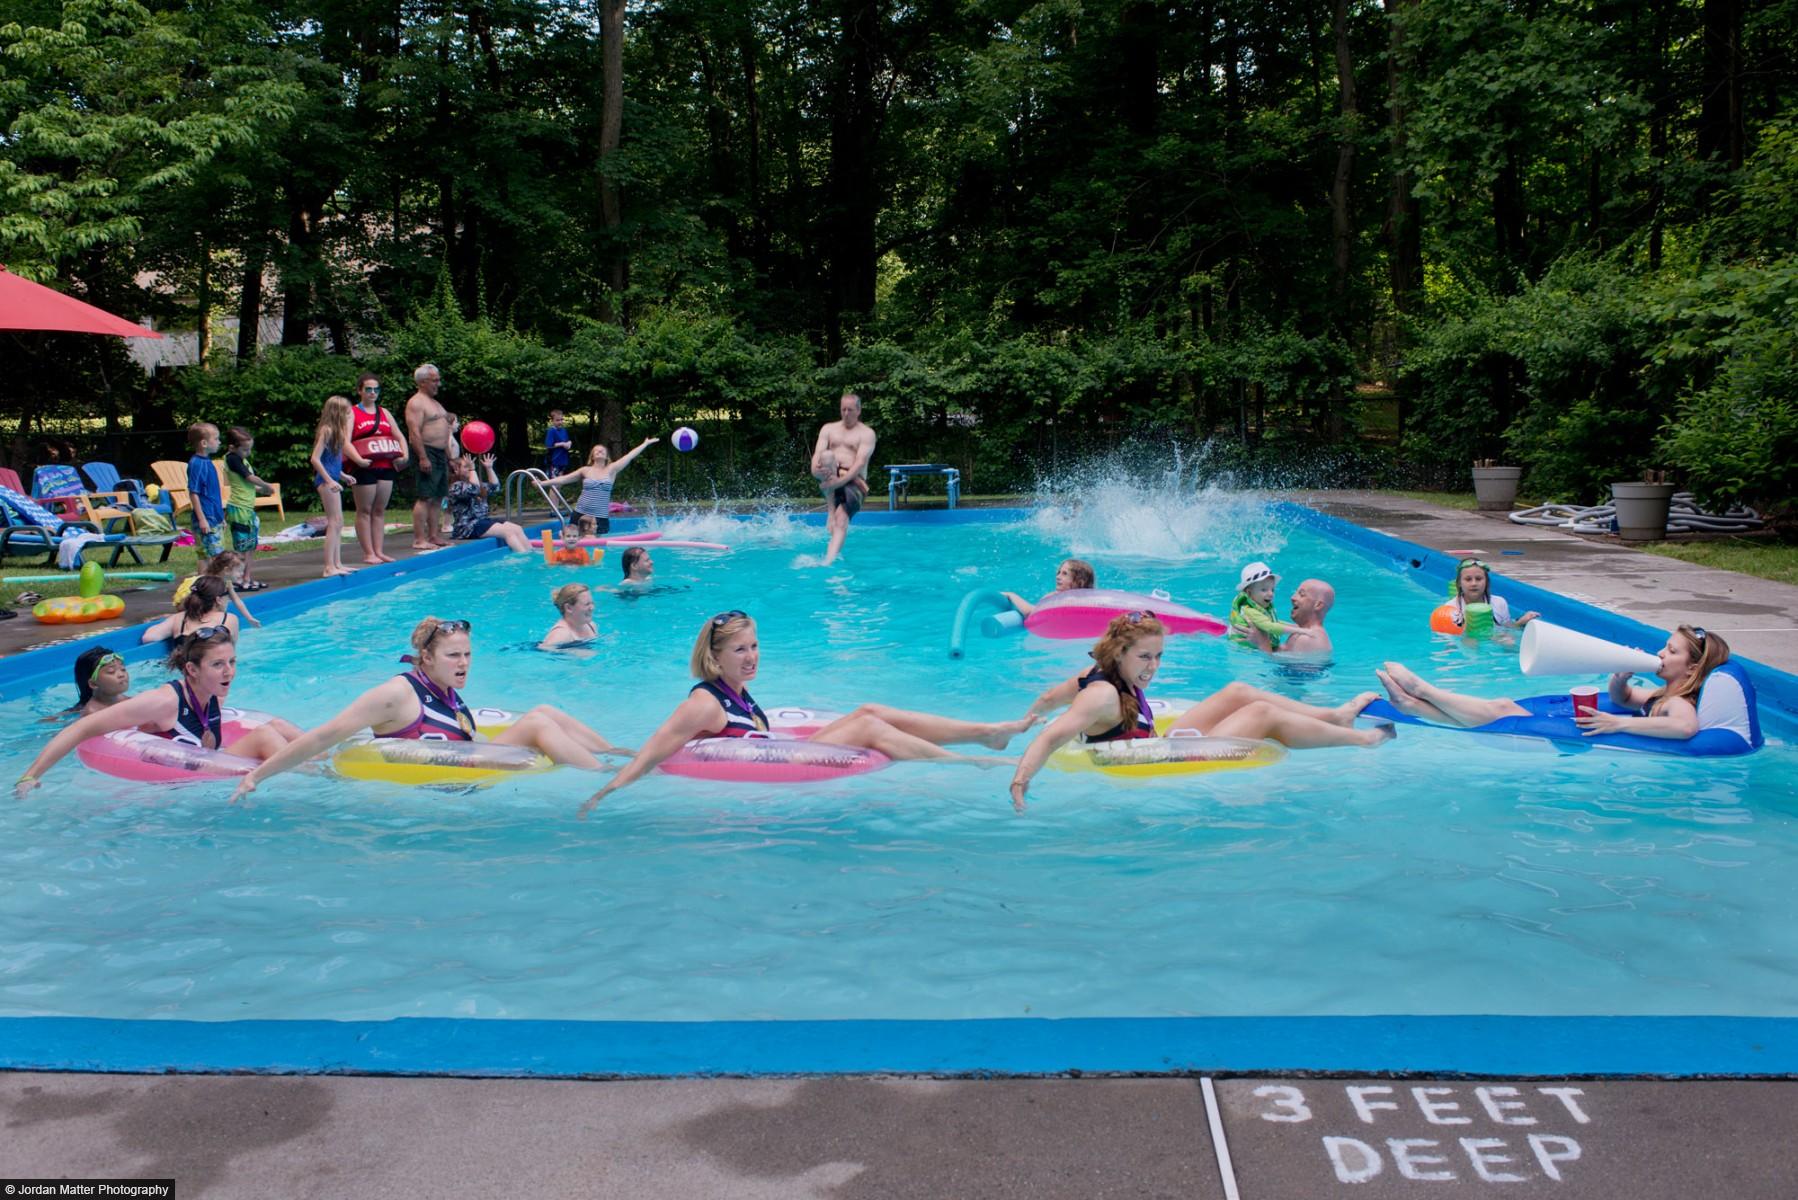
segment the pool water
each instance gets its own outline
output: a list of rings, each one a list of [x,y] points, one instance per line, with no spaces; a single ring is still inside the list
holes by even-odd
[[[1798,829],[1789,734],[1773,723],[1766,751],[1738,761],[1582,753],[1405,727],[1386,748],[1299,752],[1273,768],[1133,784],[1045,770],[1021,816],[1007,802],[1009,770],[912,763],[829,784],[782,789],[650,777],[576,821],[596,777],[564,770],[464,794],[289,775],[261,787],[249,807],[227,807],[229,784],[146,789],[64,762],[28,802],[0,804],[0,1015],[368,1019],[407,1016],[677,1020],[1453,1013],[1793,1015],[1798,1012]],[[597,597],[602,638],[590,650],[548,655],[531,647],[553,620],[549,590],[576,577],[611,585],[617,568],[549,568],[536,556],[497,556],[250,632],[232,702],[314,724],[398,668],[411,625],[425,613],[474,621],[471,703],[516,708],[553,701],[629,745],[643,740],[685,693],[692,636],[711,613],[744,607],[760,618],[762,703],[843,709],[869,699],[980,719],[1015,715],[1044,687],[1084,668],[1084,643],[972,636],[962,662],[944,652],[956,601],[975,586],[1043,592],[1069,549],[1096,562],[1103,586],[1164,589],[1201,610],[1223,612],[1243,561],[1263,557],[1284,575],[1281,598],[1306,574],[1338,586],[1333,666],[1293,673],[1215,638],[1173,639],[1154,695],[1197,697],[1233,678],[1328,703],[1373,686],[1373,666],[1395,657],[1456,688],[1496,697],[1557,687],[1518,676],[1514,650],[1433,637],[1425,622],[1439,596],[1244,495],[1205,494],[1178,505],[1119,485],[1085,503],[971,524],[856,527],[842,563],[819,567],[823,530],[780,513],[742,522],[715,515],[661,523],[672,535],[730,541],[731,555],[660,551],[655,595]],[[0,770],[16,778],[73,694],[65,688],[0,707]],[[165,677],[145,664],[132,672],[139,688]]]

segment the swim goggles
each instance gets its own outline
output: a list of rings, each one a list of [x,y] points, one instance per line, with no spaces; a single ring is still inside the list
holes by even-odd
[[[122,665],[124,661],[121,655],[114,653],[107,653],[100,658],[91,672],[88,682],[90,688],[94,685],[100,672],[108,666],[116,663]]]
[[[713,627],[722,627],[734,619],[749,620],[748,614],[741,610],[730,610],[713,616],[710,622]]]
[[[1485,562],[1475,558],[1467,558],[1461,560],[1457,567],[1457,574],[1468,567],[1476,567],[1484,571],[1489,575],[1491,574],[1491,567]]]

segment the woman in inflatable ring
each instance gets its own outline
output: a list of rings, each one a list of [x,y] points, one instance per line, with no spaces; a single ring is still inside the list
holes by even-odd
[[[471,626],[467,620],[444,620],[428,615],[410,635],[414,653],[404,658],[413,668],[367,691],[331,720],[307,732],[238,783],[232,802],[253,791],[260,783],[334,747],[367,728],[378,739],[431,739],[448,742],[490,741],[498,744],[532,748],[553,762],[594,771],[601,769],[595,753],[629,754],[633,751],[616,747],[582,722],[551,706],[539,705],[517,719],[511,726],[489,738],[477,732],[473,714],[458,692],[466,683],[472,657]]]
[[[552,649],[560,646],[588,642],[598,637],[598,631],[593,619],[595,608],[590,587],[583,583],[567,583],[552,592],[552,602],[559,612],[559,619],[547,632],[539,645],[539,649]]]
[[[1754,745],[1752,716],[1738,686],[1733,703],[1724,695],[1701,697],[1707,679],[1730,659],[1730,650],[1722,636],[1682,623],[1658,653],[1660,688],[1632,687],[1629,671],[1611,675],[1608,692],[1613,703],[1638,715],[1601,712],[1577,715],[1572,719],[1586,737],[1610,734],[1630,734],[1671,741],[1689,740],[1705,730],[1720,729],[1739,735],[1745,744]],[[1507,699],[1483,699],[1449,692],[1422,679],[1401,664],[1389,661],[1376,675],[1387,690],[1390,704],[1405,715],[1446,725],[1473,728],[1505,718],[1535,715],[1518,703]]]
[[[136,729],[206,750],[220,750],[222,733],[221,702],[228,697],[236,670],[235,640],[230,631],[219,624],[200,628],[178,641],[168,661],[169,669],[181,677],[164,687],[155,688],[82,717],[58,733],[37,756],[16,784],[15,792],[21,798],[39,784],[43,775],[84,740],[123,730]],[[230,754],[243,758],[267,760],[300,736],[298,728],[276,717],[228,744]]]
[[[1158,671],[1164,650],[1166,627],[1149,612],[1129,612],[1115,618],[1090,653],[1096,664],[1090,671],[1048,689],[1032,707],[1033,714],[1068,705],[1067,711],[1046,726],[1026,751],[1010,784],[1014,806],[1022,810],[1029,783],[1054,751],[1078,736],[1090,743],[1157,736],[1145,690]],[[1180,714],[1167,731],[1192,730],[1203,736],[1275,741],[1294,749],[1354,745],[1373,748],[1396,735],[1390,722],[1368,729],[1355,728],[1355,718],[1377,695],[1368,691],[1335,708],[1316,707],[1234,682]]]
[[[199,630],[211,628],[225,628],[234,643],[240,635],[238,617],[228,611],[230,588],[226,580],[218,576],[202,575],[196,579],[182,602],[181,610],[149,626],[140,637],[141,643],[148,644],[164,640],[178,642]]]
[[[748,736],[769,731],[768,719],[746,689],[759,670],[759,643],[754,620],[738,609],[712,616],[698,634],[690,659],[691,675],[698,680],[685,699],[611,782],[587,800],[579,812],[583,817],[605,798],[658,766],[692,740]],[[896,760],[951,760],[989,766],[1010,760],[954,754],[943,747],[955,744],[978,744],[997,750],[1036,722],[1032,715],[1008,722],[977,723],[867,703],[804,738],[808,742],[869,749]]]

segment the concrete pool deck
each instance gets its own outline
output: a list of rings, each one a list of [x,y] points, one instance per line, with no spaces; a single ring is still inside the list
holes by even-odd
[[[1639,1200],[1723,1193],[1735,1200],[1798,1197],[1798,1082],[1252,1078],[1216,1076],[1209,1091],[1199,1078],[946,1080],[884,1078],[601,1080],[116,1075],[0,1072],[0,1181],[53,1177],[174,1179],[180,1197],[495,1195],[634,1197],[1250,1197],[1547,1196]],[[1798,588],[1646,554],[1626,547],[1377,493],[1318,492],[1289,497],[1322,511],[1439,551],[1479,550],[1501,572],[1659,627],[1689,618],[1723,633],[1740,653],[1787,672],[1798,667]]]

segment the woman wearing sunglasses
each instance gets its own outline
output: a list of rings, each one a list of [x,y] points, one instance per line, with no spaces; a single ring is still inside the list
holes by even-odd
[[[1045,727],[1026,751],[1010,784],[1014,805],[1021,808],[1030,782],[1053,752],[1077,737],[1088,743],[1158,736],[1145,689],[1157,673],[1164,651],[1166,628],[1151,612],[1128,612],[1115,618],[1090,652],[1095,667],[1046,691],[1031,708],[1034,714],[1067,705],[1068,710]],[[1395,736],[1390,722],[1368,729],[1355,728],[1355,718],[1377,695],[1369,691],[1336,708],[1321,708],[1234,682],[1177,716],[1168,731],[1189,730],[1205,736],[1272,740],[1295,749],[1350,745],[1373,747]]]
[[[686,698],[611,782],[587,800],[580,811],[583,817],[604,798],[657,767],[692,740],[749,737],[768,733],[769,719],[747,690],[759,670],[759,643],[755,621],[739,609],[712,616],[698,634],[690,659],[691,675],[698,680]],[[999,750],[1036,721],[1030,715],[1011,722],[976,723],[869,703],[806,736],[805,741],[875,750],[894,760],[955,760],[988,767],[1010,760],[954,754],[943,747],[954,744],[977,744]]]
[[[1610,676],[1609,699],[1624,712],[1592,711],[1570,717],[1584,736],[1631,734],[1648,738],[1684,741],[1711,730],[1726,731],[1721,748],[1710,753],[1744,752],[1760,744],[1752,688],[1738,666],[1721,675],[1721,686],[1708,690],[1707,681],[1730,660],[1730,648],[1721,636],[1694,626],[1681,624],[1658,653],[1657,677],[1663,685],[1654,689],[1632,685],[1629,671]],[[1450,692],[1425,681],[1401,664],[1389,661],[1377,674],[1394,709],[1419,720],[1467,728],[1483,726],[1503,718],[1539,716],[1514,700],[1478,698]],[[1741,739],[1738,747],[1728,735]]]
[[[266,760],[301,735],[297,727],[276,717],[227,743],[221,705],[229,695],[236,670],[235,641],[230,631],[219,624],[196,629],[177,643],[167,663],[177,680],[88,714],[59,732],[34,760],[14,788],[20,798],[37,786],[45,773],[84,740],[123,730],[136,729],[203,750],[227,749],[233,756]]]
[[[628,754],[576,719],[548,705],[539,705],[490,738],[477,732],[473,714],[459,693],[466,683],[472,656],[470,622],[426,617],[410,636],[414,653],[404,659],[412,668],[369,690],[329,721],[305,734],[240,781],[232,800],[251,792],[261,782],[330,749],[366,729],[377,738],[416,739],[458,742],[486,741],[532,748],[554,762],[596,771],[601,768],[595,753]]]

